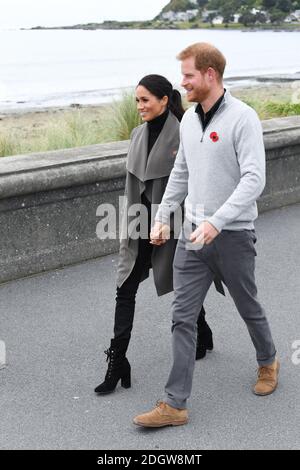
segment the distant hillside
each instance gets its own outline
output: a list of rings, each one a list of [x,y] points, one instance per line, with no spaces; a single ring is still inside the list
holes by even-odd
[[[282,13],[287,15],[295,10],[300,9],[300,0],[227,0],[172,0],[161,10],[160,14],[171,11],[176,12],[185,12],[186,10],[198,8],[201,9],[224,11],[232,11],[244,13],[253,9],[263,10],[271,14]]]
[[[161,13],[164,13],[169,11],[178,12],[185,11],[191,9],[196,8],[199,6],[197,0],[172,0],[162,9]]]
[[[151,20],[143,21],[125,21],[121,22],[113,20],[108,21],[57,27],[46,27],[38,26],[30,29],[85,29],[89,30],[104,29],[182,29],[209,28],[213,27],[220,28],[229,28],[239,29],[245,27],[264,29],[276,29],[283,28],[288,31],[300,31],[300,0],[170,0],[156,17]]]

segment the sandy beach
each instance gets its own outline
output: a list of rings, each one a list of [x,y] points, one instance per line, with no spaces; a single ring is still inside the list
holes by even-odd
[[[93,121],[98,121],[103,115],[103,111],[107,105],[76,105],[72,106],[55,108],[44,108],[40,109],[15,111],[9,112],[7,111],[0,113],[0,133],[12,132],[11,131],[20,133],[25,137],[32,137],[43,132],[50,122],[55,122],[62,117],[69,116],[80,111],[80,115]],[[282,82],[284,83],[258,85],[250,88],[242,87],[231,87],[230,90],[233,95],[243,100],[273,101],[280,102],[290,102],[292,94],[295,92],[290,83]]]
[[[63,120],[67,117],[76,114],[80,109],[80,114],[92,122],[99,121],[103,115],[103,110],[106,105],[100,105],[94,106],[90,105],[88,106],[51,108],[47,108],[32,110],[17,111],[0,113],[0,134],[17,134],[20,139],[32,139],[39,138],[50,124],[58,123],[60,119]]]
[[[30,142],[31,151],[36,151],[35,146],[52,124],[62,128],[66,120],[74,118],[84,121],[89,128],[100,126],[105,118],[105,111],[109,105],[75,105],[67,107],[24,110],[11,112],[7,111],[0,113],[0,139],[9,135],[11,140],[23,143]],[[237,87],[231,86],[230,91],[236,97],[251,103],[255,102],[259,104],[268,101],[279,103],[292,103],[292,98],[297,92],[293,84],[297,84],[299,90],[300,90],[300,81],[294,82],[265,83],[249,87]],[[298,92],[298,100],[300,100],[300,91]]]

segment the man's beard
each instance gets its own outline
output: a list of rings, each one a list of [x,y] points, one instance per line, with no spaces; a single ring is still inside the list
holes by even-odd
[[[201,103],[205,101],[208,97],[210,92],[209,88],[205,88],[204,90],[203,88],[201,89],[196,90],[195,95],[195,101],[199,103]]]

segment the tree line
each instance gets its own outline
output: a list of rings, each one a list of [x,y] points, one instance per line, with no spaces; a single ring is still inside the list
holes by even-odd
[[[209,15],[208,20],[212,21],[215,16],[219,15],[223,17],[223,23],[234,22],[234,14],[240,14],[239,22],[245,25],[260,23],[266,23],[268,19],[273,23],[280,23],[292,12],[300,8],[300,0],[215,0],[197,0],[197,4],[188,0],[173,0],[166,5],[162,12],[171,11],[178,12],[199,7],[199,18],[201,18],[203,10],[210,10],[215,11]],[[260,11],[253,13],[253,8]]]

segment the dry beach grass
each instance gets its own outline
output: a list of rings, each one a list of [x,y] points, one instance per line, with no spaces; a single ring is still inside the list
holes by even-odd
[[[82,146],[111,141],[128,139],[132,128],[139,124],[139,119],[135,109],[135,101],[133,95],[126,95],[121,102],[110,105],[86,106],[76,106],[64,108],[51,108],[20,112],[0,113],[0,156]],[[274,83],[245,88],[231,87],[231,94],[243,100],[256,109],[261,119],[269,119],[273,117],[300,114],[300,93],[290,82]],[[296,96],[298,103],[292,103]]]

